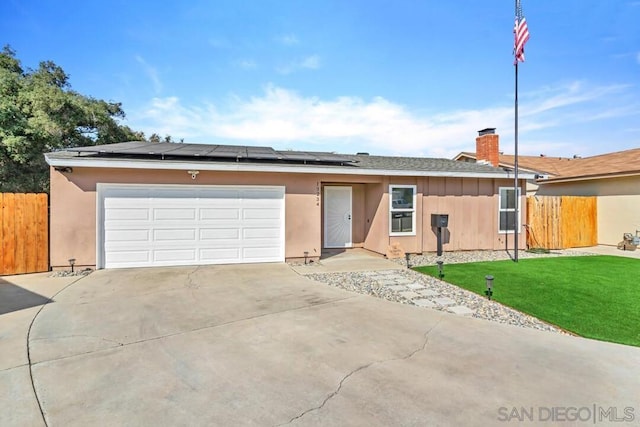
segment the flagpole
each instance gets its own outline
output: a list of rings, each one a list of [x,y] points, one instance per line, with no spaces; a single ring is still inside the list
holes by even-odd
[[[518,254],[519,244],[518,240],[519,234],[519,203],[520,199],[518,195],[518,62],[516,59],[515,64],[515,131],[514,170],[514,186],[515,208],[514,242],[514,262],[518,263]]]

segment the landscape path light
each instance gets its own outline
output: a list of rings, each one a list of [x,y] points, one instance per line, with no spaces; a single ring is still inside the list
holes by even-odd
[[[493,283],[494,277],[491,275],[487,275],[485,276],[486,284],[486,288],[485,295],[489,298],[487,299],[491,300],[493,292]]]
[[[438,275],[441,280],[444,276],[443,267],[443,261],[441,260],[436,261],[438,268]]]

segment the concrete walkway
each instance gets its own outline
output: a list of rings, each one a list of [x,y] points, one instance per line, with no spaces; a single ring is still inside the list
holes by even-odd
[[[640,418],[640,349],[514,327],[381,300],[321,285],[298,274],[285,264],[142,269],[97,271],[67,287],[39,312],[27,337],[28,328],[39,305],[21,309],[17,300],[12,312],[1,314],[3,367],[0,373],[0,406],[0,426],[45,425],[110,425],[504,425],[505,416],[529,407],[536,417],[553,407],[585,407],[580,416],[591,416],[587,411],[616,408],[618,416],[630,406]],[[48,298],[70,282],[41,276],[10,278],[0,285],[0,293],[12,287]],[[24,356],[28,344],[34,387],[44,415],[40,414]],[[16,330],[15,337],[5,341],[4,334]]]
[[[32,389],[27,341],[31,323],[37,314],[56,294],[69,285],[79,279],[78,277],[50,278],[48,273],[0,277],[0,409],[0,425],[19,425],[23,426],[42,425],[42,417]]]
[[[391,261],[379,254],[363,249],[358,248],[331,252],[324,254],[320,261],[305,265],[292,265],[293,270],[305,276],[312,276],[316,280],[324,274],[347,273],[361,273],[366,277],[366,282],[371,282],[380,287],[385,287],[390,292],[397,294],[396,301],[404,299],[417,306],[427,308],[444,307],[448,311],[454,314],[469,316],[475,311],[464,305],[460,305],[447,296],[426,288],[423,284],[409,278],[405,273],[406,267]]]
[[[599,245],[597,246],[581,248],[574,248],[570,250],[575,251],[589,253],[600,255],[607,255],[640,259],[640,249],[633,251],[626,251],[618,249],[614,246]]]
[[[330,250],[323,253],[320,261],[307,264],[293,265],[292,268],[297,272],[301,274],[330,273],[369,271],[398,270],[405,268],[399,264],[392,262],[381,255],[364,249],[356,248],[355,249],[339,250]]]

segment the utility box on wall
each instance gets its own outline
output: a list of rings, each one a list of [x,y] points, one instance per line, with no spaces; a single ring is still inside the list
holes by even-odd
[[[431,214],[431,226],[433,227],[444,228],[448,227],[448,214]]]

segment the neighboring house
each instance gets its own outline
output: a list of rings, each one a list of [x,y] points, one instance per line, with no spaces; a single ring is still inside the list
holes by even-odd
[[[449,222],[445,234],[444,250],[504,249],[512,246],[515,211],[513,173],[486,165],[459,162],[443,159],[374,156],[275,150],[265,147],[128,142],[111,145],[73,148],[46,154],[46,160],[51,167],[50,210],[51,220],[51,264],[53,268],[67,267],[70,258],[75,258],[76,265],[103,268],[146,266],[271,262],[308,258],[317,259],[325,248],[361,247],[384,255],[393,243],[409,253],[436,251],[436,229],[431,227],[431,214],[449,214]],[[522,174],[523,180],[533,178],[532,174]]]
[[[527,195],[576,196],[597,196],[598,213],[598,243],[605,245],[617,245],[622,239],[624,233],[640,233],[640,148],[588,157],[574,156],[570,158],[545,156],[518,156],[519,171],[535,175],[535,179],[527,181]],[[457,161],[487,163],[510,169],[514,168],[514,156],[499,153],[498,138],[493,129],[486,129],[493,136],[489,144],[478,138],[476,146],[476,153],[464,152],[454,157]]]

